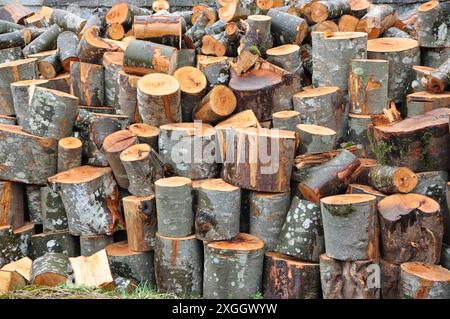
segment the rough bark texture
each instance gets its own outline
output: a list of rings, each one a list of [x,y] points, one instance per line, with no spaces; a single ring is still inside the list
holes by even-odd
[[[49,286],[55,286],[67,283],[70,273],[70,269],[71,269],[68,257],[60,253],[48,253],[33,261],[32,270],[32,278],[31,283],[36,285]]]
[[[57,47],[59,51],[59,57],[61,61],[63,67],[65,71],[70,71],[70,65],[71,61],[79,61],[77,53],[78,39],[77,35],[73,32],[69,31],[65,31],[60,34],[57,39]]]
[[[386,194],[403,193],[408,193],[413,190],[416,186],[418,181],[418,177],[412,171],[405,167],[394,167],[378,165],[369,169],[368,179],[369,185],[373,187],[377,190],[381,192]]]
[[[440,66],[442,62],[442,61],[446,61],[450,56],[450,47],[444,47],[442,48],[421,48],[422,50],[421,51],[422,65],[429,67],[436,68]]]
[[[383,37],[387,37],[402,38],[413,38],[406,32],[401,30],[401,29],[394,27],[390,27],[383,33]]]
[[[348,125],[348,131],[346,136],[346,140],[352,142],[357,145],[361,145],[363,148],[363,156],[370,158],[375,158],[370,144],[368,133],[368,126],[372,124],[371,115],[349,114]]]
[[[103,40],[100,36],[100,29],[96,26],[92,26],[84,32],[83,36],[80,41],[77,47],[77,54],[81,62],[96,64],[101,64],[102,58],[104,53],[117,50],[117,47]]]
[[[13,182],[5,181],[0,181],[0,226],[11,226],[13,230],[19,228],[24,225],[24,196],[25,190],[22,184]]]
[[[81,166],[82,160],[82,142],[78,138],[72,137],[67,137],[59,140],[58,145],[58,172],[65,171],[77,167]]]
[[[68,222],[67,215],[63,203],[59,194],[53,191],[47,186],[41,187],[40,192],[41,208],[43,231],[46,232],[51,232],[64,230],[68,229]]]
[[[64,30],[73,32],[77,34],[81,31],[86,24],[87,20],[83,19],[75,14],[68,11],[63,10],[54,8],[52,11],[50,18],[50,23],[59,25]]]
[[[230,60],[226,57],[209,57],[199,62],[198,68],[203,72],[207,79],[208,84],[210,88],[215,87],[213,86],[223,84],[226,85],[230,80]]]
[[[300,47],[295,44],[287,44],[272,48],[269,48],[266,52],[268,61],[284,69],[290,73],[294,73],[298,72],[300,67],[302,66],[302,62],[300,56]]]
[[[217,0],[218,5],[218,15],[220,19],[226,22],[234,21],[238,21],[246,18],[250,15],[255,14],[258,10],[256,3],[258,1],[252,0],[248,1],[238,0],[231,1]]]
[[[308,30],[308,26],[307,21],[297,16],[284,12],[274,9],[270,9],[266,14],[271,17],[271,29],[274,36],[274,40],[275,44],[279,45],[288,44],[295,44],[300,45],[303,41],[307,34]]]
[[[298,154],[307,154],[327,152],[333,150],[336,143],[336,133],[334,130],[324,127],[314,125],[306,124],[299,124],[296,128],[296,136],[298,140],[299,145],[297,151]]]
[[[386,30],[394,25],[397,19],[396,11],[392,6],[388,5],[375,5],[361,18],[356,28],[356,31],[365,32],[368,34],[368,39],[373,39],[377,38],[383,34]]]
[[[448,244],[443,244],[442,246],[441,259],[440,264],[447,269],[449,269],[450,271],[450,246],[446,245]]]
[[[117,110],[118,114],[124,115],[129,117],[134,122],[140,122],[141,120],[137,106],[137,86],[138,82],[141,77],[139,76],[129,74],[119,70],[118,74],[116,94],[116,102]]]
[[[121,52],[108,52],[103,55],[104,79],[104,86],[105,84],[104,93],[105,93],[104,102],[105,106],[116,107],[116,93],[118,89],[118,73],[123,69],[122,63],[124,54]]]
[[[450,23],[447,18],[450,14],[450,3],[443,3],[433,0],[422,5],[418,8],[417,15],[418,16],[417,23],[417,37],[421,47],[435,48],[442,47],[446,47],[450,46],[450,37],[449,33]]]
[[[20,47],[15,47],[11,48],[8,48],[0,50],[0,63],[5,63],[14,61],[19,60],[22,58],[22,52]]]
[[[383,299],[398,299],[398,284],[400,272],[400,266],[389,262],[382,259],[380,259],[379,263],[380,267],[381,285],[381,295]]]
[[[85,236],[81,235],[80,238],[80,255],[83,256],[90,256],[95,253],[104,249],[109,245],[113,243],[113,238],[112,236],[104,235],[87,235]]]
[[[274,128],[282,130],[286,130],[295,132],[296,128],[297,125],[300,124],[301,120],[300,113],[296,111],[282,111],[271,114],[273,119],[272,122]]]
[[[71,81],[71,93],[79,98],[79,102],[81,105],[92,106],[104,106],[104,68],[100,65],[81,62],[72,62],[70,67]]]
[[[38,234],[31,236],[30,249],[29,247],[30,258],[35,259],[44,255],[48,252],[56,253],[60,253],[68,257],[74,257],[79,255],[79,242],[77,237],[70,235],[68,231],[60,231],[56,232],[49,232]]]
[[[39,185],[25,185],[26,199],[27,206],[28,210],[28,215],[30,222],[37,224],[42,224],[42,220],[41,199],[40,190],[41,186]]]
[[[436,93],[440,93],[444,92],[445,88],[450,84],[450,58],[449,58],[441,64],[436,70],[430,72],[429,74],[425,74],[422,80],[422,84],[428,92]]]
[[[411,117],[424,114],[425,113],[436,109],[450,106],[450,93],[445,93],[438,94],[427,92],[414,92],[416,93],[409,94],[406,99],[407,109],[407,117]]]
[[[46,51],[52,50],[56,48],[57,39],[59,35],[63,30],[57,25],[53,25],[26,46],[24,48],[22,51],[25,57],[31,54],[34,54]]]
[[[160,131],[157,127],[146,124],[141,123],[137,123],[129,126],[129,130],[136,134],[140,143],[148,144],[153,150],[157,151],[159,150],[158,145],[158,140]]]

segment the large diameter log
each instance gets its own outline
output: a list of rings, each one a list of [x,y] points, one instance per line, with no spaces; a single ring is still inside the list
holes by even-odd
[[[229,240],[238,235],[239,231],[239,223],[241,208],[241,192],[240,188],[229,184],[220,179],[215,179],[203,182],[198,191],[198,199],[196,207],[195,224],[196,238],[200,240],[208,242],[210,241]]]
[[[48,177],[56,174],[57,158],[57,140],[35,136],[22,131],[20,127],[7,125],[0,125],[0,168],[0,179],[22,182],[28,184],[46,184]],[[18,145],[28,152],[16,152]]]
[[[439,94],[427,92],[417,92],[407,95],[406,99],[407,109],[407,117],[411,117],[424,114],[425,113],[436,109],[450,106],[450,92],[444,92]]]
[[[24,56],[26,57],[31,54],[34,54],[55,49],[57,44],[57,39],[59,35],[63,30],[59,26],[55,24],[49,28],[43,33],[24,47],[23,52]]]
[[[262,278],[264,254],[264,243],[257,237],[244,233],[240,233],[236,238],[230,241],[222,241],[205,244],[204,249],[203,297],[209,299],[227,299],[234,298],[236,299],[249,298],[260,291]]]
[[[73,32],[77,34],[83,29],[87,21],[87,20],[83,19],[75,14],[71,13],[71,12],[55,8],[52,11],[50,18],[50,23],[59,25],[64,30]]]
[[[351,13],[351,9],[349,1],[345,0],[332,0],[330,1],[314,1],[311,5],[311,20],[317,23],[322,22],[326,20],[338,18],[345,14]]]
[[[25,185],[26,201],[27,206],[28,210],[28,216],[31,223],[38,224],[42,224],[42,220],[41,197],[41,190],[40,192],[41,186],[39,185]]]
[[[161,73],[153,73],[143,77],[138,81],[137,88],[137,103],[140,114],[144,123],[157,126],[163,125],[169,123],[179,122],[181,118],[180,105],[180,85],[177,79],[169,75]]]
[[[139,76],[129,74],[122,70],[118,72],[118,76],[116,90],[116,105],[118,114],[124,115],[130,117],[132,120],[132,122],[140,122],[141,120],[137,106],[137,84],[141,77]]]
[[[429,74],[425,74],[422,80],[422,84],[426,91],[434,93],[442,93],[445,89],[450,83],[450,58],[449,58],[441,64],[435,71],[431,71]]]
[[[398,38],[382,38],[378,39],[373,39],[368,41],[367,45],[368,59],[380,59],[389,61],[388,97],[395,102],[402,102],[411,87],[412,78],[414,73],[412,67],[415,65],[420,65],[420,50],[417,41],[412,39]]]
[[[410,262],[400,265],[400,274],[398,290],[398,297],[402,299],[446,299],[450,298],[450,270],[449,270],[437,265],[432,265],[424,263],[414,262]]]
[[[22,52],[20,47],[14,47],[12,48],[1,49],[0,52],[0,63],[5,63],[14,61],[22,59]]]
[[[171,177],[169,178],[163,178],[155,182],[155,190],[158,226],[157,229],[161,236],[170,237],[184,237],[193,234],[194,221],[192,183],[190,179],[183,177]]]
[[[33,11],[19,3],[15,3],[14,2],[4,5],[0,10],[0,19],[19,24],[23,24],[25,19],[33,15]]]
[[[289,186],[295,149],[295,137],[293,132],[288,131],[253,128],[241,129],[226,130],[226,141],[227,143],[226,156],[223,166],[222,177],[228,183],[247,189],[265,192],[284,192],[289,190]]]
[[[81,62],[71,62],[70,70],[71,80],[71,93],[79,98],[79,102],[81,105],[92,106],[104,106],[104,68],[100,65]]]
[[[110,51],[116,51],[117,47],[106,42],[100,36],[100,29],[96,26],[92,26],[84,32],[83,36],[78,44],[77,49],[77,54],[80,61],[87,63],[100,64],[103,54]]]
[[[73,271],[73,278],[74,284],[89,288],[102,288],[106,290],[111,289],[114,285],[114,281],[106,250],[102,250],[90,256],[82,256],[75,258],[69,258],[70,264]]]
[[[64,205],[59,194],[56,192],[54,192],[50,187],[46,186],[40,188],[40,198],[43,232],[51,232],[64,230],[68,229],[68,222],[67,215],[65,211]]]
[[[160,126],[159,147],[159,153],[164,164],[177,175],[187,177],[193,180],[218,177],[219,173],[219,168],[216,159],[216,131],[209,124],[195,122],[197,123],[176,123]]]
[[[37,78],[37,68],[36,59],[24,59],[0,64],[0,77],[1,81],[0,88],[0,115],[11,115],[15,114],[14,108],[13,97],[11,90],[10,85],[15,82],[25,80],[32,80]]]
[[[395,167],[380,165],[370,168],[368,178],[369,185],[373,187],[377,190],[381,192],[386,194],[403,193],[408,193],[412,191],[416,186],[418,182],[418,176],[407,167]]]
[[[380,219],[380,226],[382,258],[390,262],[398,264],[411,261],[416,261],[434,264],[439,262],[443,233],[443,219],[440,213],[440,208],[438,203],[434,200],[426,196],[417,194],[396,194],[385,198],[378,203],[378,207]]]
[[[409,168],[414,172],[438,170],[447,170],[450,166],[449,150],[438,145],[448,145],[450,138],[448,128],[448,116],[449,112],[448,108],[441,108],[426,113],[423,115],[418,115],[390,125],[383,125],[375,126],[369,133],[373,150],[378,160],[379,164],[394,166],[404,166]]]
[[[199,62],[198,68],[203,72],[207,79],[208,84],[210,88],[216,85],[222,84],[226,85],[230,80],[230,60],[226,57],[207,57]]]
[[[57,231],[55,232],[48,232],[32,235],[29,250],[30,258],[35,259],[44,255],[48,252],[61,253],[69,257],[74,257],[79,255],[79,245],[78,238],[74,236],[70,235],[68,231]]]
[[[82,160],[82,142],[78,138],[72,137],[66,137],[60,139],[58,143],[58,162],[57,164],[58,168],[58,172],[65,171],[77,167],[81,166]]]
[[[417,11],[417,37],[421,47],[435,48],[444,47],[450,47],[450,36],[448,31],[450,24],[448,21],[448,17],[450,14],[450,4],[433,0],[420,5]]]
[[[320,273],[323,299],[380,299],[380,291],[379,287],[380,277],[378,270],[379,266],[377,262],[369,260],[347,261],[342,261],[331,258],[324,254],[320,256]]]
[[[53,176],[48,179],[49,183],[60,195],[64,205],[67,214],[70,233],[75,236],[84,235],[100,235],[104,234],[108,235],[112,234],[117,223],[123,224],[119,211],[119,203],[118,190],[110,168],[87,166],[82,166],[58,174]]]
[[[295,44],[300,45],[306,37],[308,30],[308,26],[307,21],[303,19],[298,16],[294,15],[274,9],[270,9],[267,13],[268,16],[271,17],[271,31],[273,32],[274,36],[275,43],[279,45],[288,44]]]
[[[358,114],[383,114],[383,109],[388,107],[389,103],[388,98],[388,78],[389,62],[384,60],[353,59],[351,62],[351,68],[349,76],[349,90],[350,112]]]
[[[90,256],[101,250],[105,249],[107,246],[113,243],[113,236],[103,235],[82,235],[78,238],[80,238],[80,255],[83,256]]]
[[[192,115],[193,119],[208,123],[216,123],[226,118],[233,113],[237,105],[237,101],[235,96],[232,90],[227,87],[223,85],[217,85],[212,88],[208,93],[198,104],[193,110]]]
[[[295,258],[275,252],[265,252],[264,279],[264,299],[321,299],[321,294],[320,269],[318,263],[312,263],[301,261]]]
[[[107,52],[103,54],[104,80],[104,94],[105,92],[104,102],[105,106],[116,107],[116,93],[118,89],[118,74],[122,69],[123,58],[124,54],[121,52]]]
[[[21,228],[24,224],[24,188],[22,184],[8,181],[0,181],[0,226],[6,226],[10,225],[14,229]]]
[[[178,51],[176,48],[155,43],[147,41],[135,40],[129,43],[125,51],[123,65],[126,72],[131,74],[142,75],[155,72],[160,73],[173,74],[178,64]]]
[[[327,86],[338,86],[342,91],[347,91],[348,87],[348,76],[350,68],[350,63],[352,59],[365,59],[367,56],[367,34],[360,32],[336,32],[329,36],[325,33],[317,32],[312,32],[312,41],[313,73],[312,80],[314,87]],[[336,56],[335,52],[341,52]]]
[[[66,284],[69,278],[71,268],[68,257],[60,253],[47,253],[33,261],[32,270],[32,276],[31,283],[36,285],[47,286],[54,287],[62,284]]]
[[[367,14],[362,17],[359,22],[356,28],[356,31],[363,32],[367,33],[369,39],[374,39],[379,37],[388,29],[393,26],[397,19],[396,11],[392,6],[388,5],[376,5],[371,7]]]
[[[130,250],[126,241],[114,243],[106,247],[106,251],[113,276],[118,278],[118,276],[135,280],[139,283],[143,284],[154,285],[155,281],[154,262],[154,252],[152,251],[135,252]]]
[[[147,144],[153,149],[158,152],[158,140],[160,131],[157,127],[146,124],[140,123],[136,123],[131,125],[130,125],[128,129],[132,132],[138,137],[139,143],[142,143]]]
[[[336,142],[336,132],[333,130],[326,127],[316,125],[306,124],[298,124],[296,127],[296,134],[298,141],[299,147],[297,151],[298,154],[306,154],[328,152],[334,149]]]
[[[360,194],[346,194],[342,195],[331,196],[321,199],[321,207],[324,231],[325,235],[325,243],[326,253],[329,257],[340,260],[376,260],[379,256],[379,229],[375,196]]]
[[[203,255],[201,241],[197,240],[194,235],[186,237],[178,237],[174,238],[162,236],[158,232],[156,235],[155,260],[155,270],[156,284],[159,291],[166,293],[171,293],[182,296],[188,295],[191,296],[202,296]]]

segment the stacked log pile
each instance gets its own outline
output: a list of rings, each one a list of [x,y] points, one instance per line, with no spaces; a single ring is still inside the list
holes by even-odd
[[[113,290],[121,282],[152,286],[164,293],[217,299],[250,298],[261,293],[267,299],[329,299],[450,298],[450,186],[448,174],[450,167],[450,76],[448,3],[432,0],[419,7],[415,16],[402,21],[392,6],[345,0],[302,1],[284,7],[284,1],[218,0],[214,8],[200,3],[188,11],[174,11],[168,1],[154,1],[151,9],[119,2],[106,11],[97,11],[87,20],[65,10],[47,7],[35,13],[14,2],[0,9],[0,293],[22,288],[29,284],[53,286],[70,283]]]

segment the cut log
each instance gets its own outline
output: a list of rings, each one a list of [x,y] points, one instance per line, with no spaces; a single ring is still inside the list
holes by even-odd
[[[180,91],[180,85],[177,79],[169,75],[161,73],[153,73],[143,77],[138,81],[137,90],[137,103],[140,114],[144,123],[157,126],[163,125],[169,123],[179,122],[181,118],[180,105],[181,94]]]
[[[0,293],[5,294],[6,294],[12,291],[23,289],[27,284],[26,280],[17,272],[13,271],[0,270]]]
[[[59,59],[59,55],[55,54],[44,58],[40,60],[37,62],[39,73],[46,79],[54,78],[56,76],[61,72],[63,71],[63,68],[61,63]]]
[[[34,54],[55,49],[57,44],[57,39],[59,35],[63,30],[57,25],[53,25],[35,39],[25,46],[22,52],[25,57],[27,57],[31,54]]]
[[[22,227],[13,231],[10,226],[0,226],[0,268],[4,265],[20,259],[24,257],[29,255],[29,249],[31,237],[34,232],[34,224],[28,223]]]
[[[191,66],[185,66],[177,69],[174,74],[175,79],[177,79],[180,85],[181,97],[181,122],[193,122],[193,113],[194,109],[201,101],[206,89],[207,84],[207,80],[203,72],[196,68]],[[222,102],[222,98],[218,101]]]
[[[22,25],[12,22],[4,20],[1,20],[0,23],[0,34],[2,34],[9,33],[26,29],[24,25]]]
[[[14,48],[10,48],[2,49],[0,51],[0,64],[14,61],[19,60],[23,58],[21,48],[19,47],[12,47]]]
[[[368,35],[368,39],[374,39],[379,37],[387,30],[394,25],[397,19],[396,11],[392,6],[388,5],[376,5],[371,7],[369,11],[361,18],[356,28],[356,31],[361,32],[366,32]]]
[[[241,123],[246,123],[248,124],[244,127],[258,127],[259,125],[258,121],[253,111],[251,110],[245,110],[247,111],[238,112],[231,116],[227,119],[220,122],[215,126],[215,128],[219,128],[234,125],[238,125]]]
[[[420,46],[432,48],[441,47],[446,47],[450,46],[450,37],[447,30],[450,28],[450,23],[447,18],[450,14],[450,5],[447,3],[441,3],[435,0],[433,0],[420,5],[417,11],[417,36]]]
[[[422,80],[422,84],[426,90],[426,91],[434,93],[440,93],[444,92],[445,88],[450,84],[450,58],[449,58],[441,64],[436,70],[426,74]]]
[[[425,113],[436,109],[450,106],[450,92],[444,92],[439,94],[427,92],[414,92],[416,93],[409,94],[406,99],[407,105],[408,117],[411,117],[424,114]]]
[[[238,55],[238,51],[239,41],[240,31],[236,22],[231,22],[226,25],[225,30],[220,33],[215,34],[206,27],[206,33],[211,32],[211,34],[206,34],[202,37],[201,44],[201,51],[203,54],[216,56],[219,57],[227,56],[229,57],[233,57]]]
[[[428,67],[437,68],[441,65],[442,61],[446,61],[450,56],[450,47],[438,48],[427,48],[423,47],[422,49],[421,47],[421,57],[422,61],[421,65],[427,66]]]
[[[53,287],[59,285],[66,284],[69,278],[71,270],[69,261],[68,257],[60,253],[48,253],[34,260],[32,266],[32,278],[31,283],[36,285]]]
[[[380,277],[377,271],[379,267],[377,262],[370,260],[348,261],[342,261],[331,258],[324,254],[320,256],[320,273],[323,299],[380,299],[380,291],[379,287]]]
[[[395,27],[390,27],[390,28],[386,30],[383,34],[383,37],[387,37],[404,38],[413,38],[406,32],[402,31],[402,30]]]
[[[374,155],[371,148],[369,139],[368,134],[368,126],[372,124],[372,120],[370,115],[354,114],[350,113],[348,120],[348,131],[346,139],[356,145],[361,145],[363,148],[363,156],[372,158]]]
[[[402,102],[411,87],[411,84],[414,73],[412,67],[415,65],[420,65],[420,50],[417,41],[412,39],[398,38],[382,38],[378,39],[369,40],[367,45],[368,57],[370,59],[380,59],[389,61],[388,97],[395,102]]]
[[[93,26],[97,26],[100,30],[100,34],[104,34],[106,23],[106,16],[105,18],[106,13],[102,10],[97,10],[99,11],[92,12],[83,28],[78,34],[78,38],[81,39],[86,31],[87,30]]]
[[[35,58],[39,61],[53,55],[57,55],[58,53],[58,49],[53,49],[55,50],[50,50],[37,53],[28,55],[28,58]]]
[[[445,108],[441,108],[424,114],[409,118],[391,125],[383,125],[375,126],[369,134],[374,152],[377,157],[379,164],[393,166],[405,166],[416,172],[438,170],[447,170],[450,166],[450,161],[448,150],[439,146],[449,144],[448,118],[449,110]]]
[[[193,233],[194,221],[194,213],[192,208],[193,206],[192,181],[188,178],[176,176],[178,177],[163,178],[155,182],[155,189],[158,227],[157,228],[160,235],[167,237],[182,237],[191,235]]]
[[[116,90],[116,107],[118,108],[117,113],[127,116],[134,122],[140,122],[141,120],[137,106],[137,87],[138,81],[142,78],[139,76],[129,74],[122,70],[118,72],[118,80]]]
[[[261,51],[263,56],[267,50],[273,47],[273,41],[271,33],[271,22],[272,18],[270,16],[262,15],[249,15],[246,21],[249,25],[256,33],[258,38],[258,42],[259,46],[258,47]]]
[[[386,194],[403,193],[408,193],[412,191],[416,186],[418,182],[418,178],[416,174],[406,167],[394,167],[388,166],[378,165],[371,168],[368,175],[368,181],[370,185],[379,191]]]
[[[185,48],[178,50],[178,60],[177,69],[188,66],[193,66],[193,68],[196,64],[196,51],[193,49],[183,49]]]
[[[321,32],[330,33],[339,32],[339,27],[337,23],[332,20],[325,20],[327,21],[320,22],[315,24],[309,28],[309,32],[310,34],[313,32]],[[308,36],[308,40],[309,42],[309,38]]]
[[[66,73],[62,74],[57,76],[57,77],[50,79],[48,79],[48,88],[55,90],[61,91],[67,93],[71,93],[71,77],[70,73]]]
[[[25,19],[33,15],[35,13],[28,8],[24,6],[19,3],[12,2],[5,5],[0,8],[0,19],[8,21],[19,24],[23,24]]]
[[[326,127],[308,124],[300,124],[296,126],[297,142],[299,146],[297,153],[300,154],[306,154],[326,152],[333,150],[336,143],[336,132],[333,130]]]
[[[89,106],[104,106],[104,68],[100,65],[81,62],[72,62],[70,67],[71,83],[71,90],[72,94],[79,98],[79,104]]]
[[[251,15],[255,14],[258,10],[256,3],[258,1],[254,0],[247,1],[241,0],[217,0],[217,2],[220,6],[220,9],[218,6],[218,15],[220,19],[226,22],[235,21],[239,21],[240,19],[244,19]]]
[[[178,61],[178,51],[176,48],[155,43],[147,41],[133,40],[128,45],[124,54],[124,63],[123,61],[124,70],[128,73],[138,75],[145,75],[149,73],[157,72],[171,74],[174,72],[177,67]]]
[[[59,140],[58,145],[58,172],[66,171],[73,168],[81,166],[82,142],[78,138],[72,137],[67,137]]]
[[[22,227],[24,224],[24,194],[25,190],[22,184],[8,181],[0,181],[0,226],[11,226],[13,230]]]
[[[215,123],[226,118],[233,113],[237,105],[237,101],[235,96],[232,90],[227,87],[223,85],[217,85],[212,88],[209,92],[200,102],[193,110],[192,116],[194,120],[199,120],[208,123]]]
[[[398,295],[398,284],[400,272],[400,266],[381,259],[379,261],[380,268],[381,290],[381,295],[383,299],[397,299]]]
[[[152,7],[153,11],[157,12],[162,11],[168,11],[170,7],[170,5],[168,1],[166,0],[155,0],[154,2],[153,0]]]
[[[27,118],[30,107],[29,108],[30,98],[30,92],[32,87],[35,86],[44,87],[48,87],[48,80],[25,80],[11,83],[10,88],[12,96],[12,100],[14,105],[14,109],[18,125],[22,125],[22,121]]]
[[[209,124],[196,122],[197,123],[176,123],[160,126],[159,147],[159,153],[164,164],[177,175],[187,177],[193,180],[218,177],[219,173],[219,168],[216,161],[216,131]]]
[[[131,4],[128,4],[124,2],[120,2],[113,5],[106,14],[105,19],[108,26],[108,36],[115,40],[119,40],[124,37],[126,32],[130,30],[135,16],[144,16],[151,15],[151,10],[143,8],[140,8]]]
[[[269,48],[266,52],[267,56],[267,60],[271,63],[280,67],[292,74],[298,72],[302,64],[300,57],[300,47],[295,44],[287,44],[272,48]]]
[[[23,132],[20,127],[1,124],[0,127],[0,167],[3,167],[0,171],[0,179],[20,182],[28,184],[46,184],[48,177],[56,173],[57,159],[57,141],[53,139],[40,137]],[[28,152],[16,152],[18,144],[24,150]]]
[[[142,143],[147,144],[153,149],[157,151],[158,149],[158,139],[160,130],[157,127],[146,124],[141,123],[138,123],[130,125],[128,129],[132,132],[138,137],[139,143]]]
[[[349,0],[350,5],[351,9],[352,15],[357,17],[360,18],[364,16],[370,9],[373,5],[370,1],[366,0]]]
[[[33,260],[44,255],[49,252],[54,253],[60,253],[68,257],[74,257],[79,255],[79,243],[78,238],[70,235],[68,231],[58,231],[56,232],[49,232],[32,235],[29,250],[30,256]]]
[[[107,290],[114,287],[114,281],[111,269],[109,264],[108,257],[105,250],[101,250],[90,256],[82,256],[75,258],[69,258],[70,264],[73,271],[74,283],[77,285],[89,288],[98,288]]]
[[[226,141],[227,143],[226,156],[223,166],[222,177],[226,182],[247,189],[265,192],[284,192],[289,190],[289,186],[295,150],[295,137],[293,132],[254,128],[241,129],[237,128],[226,132]]]
[[[360,165],[359,159],[349,151],[343,150],[335,157],[329,161],[313,168],[309,171],[306,179],[299,185],[299,189],[303,197],[308,200],[317,204],[320,202],[320,199],[325,197],[339,194],[344,192],[353,176],[353,174]]]
[[[81,62],[96,64],[101,64],[102,57],[105,52],[116,51],[117,47],[106,42],[100,37],[100,29],[96,26],[92,26],[84,32],[83,36],[80,41],[77,48],[77,54]]]
[[[230,79],[230,60],[226,57],[209,57],[199,62],[199,68],[203,73],[206,77],[210,89],[211,88],[219,84],[227,85]]]
[[[351,184],[348,186],[347,193],[350,194],[361,194],[372,195],[376,197],[377,203],[381,200],[386,197],[386,195],[367,185],[357,184]]]
[[[40,188],[40,193],[41,209],[43,232],[53,232],[60,231],[68,229],[68,222],[67,215],[63,203],[59,194],[53,191],[47,186]]]
[[[378,203],[378,207],[380,219],[381,246],[382,258],[392,263],[399,264],[406,262],[413,261],[424,262],[432,264],[439,262],[443,233],[443,219],[440,213],[439,203],[432,199],[426,196],[417,194],[396,194],[385,198]]]
[[[260,291],[262,278],[264,255],[264,244],[259,238],[245,233],[240,233],[236,238],[230,241],[226,241],[212,242],[204,245],[204,265],[203,288],[203,297],[209,299],[249,298]]]
[[[174,238],[162,236],[158,232],[156,236],[155,261],[155,270],[156,284],[159,291],[165,293],[171,293],[182,296],[188,295],[191,296],[202,296],[202,269],[203,257],[201,241],[197,240],[194,235],[186,237],[178,237]]]
[[[83,256],[90,256],[104,249],[109,245],[113,243],[113,238],[112,236],[104,235],[81,235],[80,238],[80,255]]]
[[[345,14],[340,17],[338,24],[338,28],[340,32],[355,32],[358,24],[359,23],[359,19],[353,15]]]
[[[10,263],[2,267],[1,270],[6,271],[15,272],[21,276],[23,278],[24,278],[27,283],[31,281],[32,261],[29,257],[24,257],[16,261]]]
[[[314,1],[311,5],[311,20],[316,23],[325,21],[326,20],[338,18],[345,14],[351,14],[351,9],[349,1],[345,0],[332,0],[330,1]]]
[[[335,32],[330,35],[326,33],[316,32],[312,32],[312,42],[313,72],[312,81],[314,87],[329,86],[336,86],[344,91],[348,91],[348,76],[350,69],[350,62],[354,59],[365,59],[367,55],[367,34],[360,32]],[[337,56],[335,52],[341,52]]]
[[[135,16],[132,29],[133,35],[136,39],[143,39],[162,44],[181,48],[182,32],[182,17],[174,15],[154,15],[152,16]],[[110,32],[112,25],[107,31]]]
[[[209,19],[209,23],[207,25],[208,27],[212,25],[216,20],[216,12],[215,8],[210,7],[205,3],[199,3],[199,4],[192,7],[191,21],[191,24],[195,24],[196,22],[202,14],[202,12],[206,12]]]
[[[68,11],[63,10],[54,8],[52,11],[50,18],[50,24],[55,24],[59,26],[64,30],[73,32],[77,34],[83,29],[87,21],[87,20],[80,17]]]
[[[272,116],[273,120],[272,121],[274,130],[275,129],[286,130],[295,132],[297,125],[299,125],[301,120],[300,119],[300,113],[296,111],[278,111],[280,112],[273,113]]]
[[[32,40],[30,32],[28,29],[22,29],[24,30],[19,30],[2,34],[0,34],[0,49],[12,48],[15,47],[22,47],[22,48],[28,45]],[[1,24],[0,27],[1,29]]]
[[[206,32],[206,28],[209,22],[209,18],[206,11],[201,11],[197,19],[191,28],[187,30],[183,37],[184,42],[189,49],[194,49],[199,52],[202,45],[202,39]]]
[[[35,14],[25,19],[24,20],[24,25],[27,27],[46,28],[48,28],[49,24],[44,16],[43,16],[39,14]]]
[[[450,298],[450,270],[444,268],[440,266],[414,262],[410,262],[400,265],[400,275],[398,287],[398,297],[402,299],[446,299]]]
[[[271,17],[271,30],[273,34],[274,38],[274,42],[276,45],[291,44],[295,44],[300,45],[303,41],[307,35],[308,31],[308,25],[307,21],[303,19],[298,16],[294,15],[274,9],[270,9],[267,13],[268,16]]]
[[[116,93],[118,89],[118,73],[122,70],[123,56],[124,56],[123,52],[106,52],[103,56],[104,78],[104,82],[105,86],[104,90],[105,94],[104,102],[106,106],[116,107]]]
[[[383,109],[389,106],[388,93],[388,77],[389,65],[388,61],[382,60],[355,59],[351,61],[351,67],[349,77],[349,92],[350,112],[357,114],[383,114]]]
[[[70,233],[75,236],[84,235],[100,235],[104,234],[108,235],[112,234],[115,228],[116,224],[123,225],[123,220],[119,213],[119,203],[118,190],[112,174],[111,168],[96,167],[90,166],[82,166],[58,174],[53,176],[48,179],[50,186],[60,194],[67,214]]]
[[[26,201],[27,206],[28,210],[28,217],[30,221],[35,224],[42,224],[42,217],[41,200],[41,196],[40,185],[25,185]]]

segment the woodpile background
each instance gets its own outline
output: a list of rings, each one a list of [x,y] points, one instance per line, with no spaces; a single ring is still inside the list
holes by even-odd
[[[148,8],[122,2],[94,10],[87,16],[69,8],[43,6],[35,10],[14,2],[0,7],[0,293],[33,285],[54,286],[67,283],[109,289],[147,284],[164,293],[209,298],[250,298],[260,293],[267,299],[388,299],[401,298],[450,299],[450,36],[450,3],[433,0],[408,11],[364,0],[311,0],[289,1],[217,0],[215,4],[197,4],[187,9],[159,0]]]

